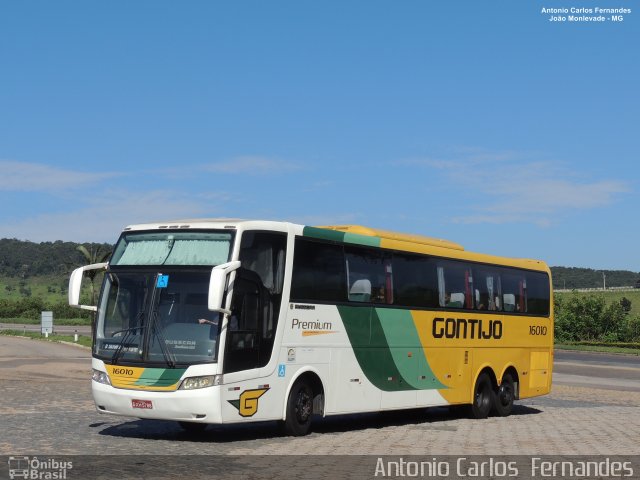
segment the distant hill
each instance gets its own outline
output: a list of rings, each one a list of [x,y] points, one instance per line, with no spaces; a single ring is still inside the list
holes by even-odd
[[[640,273],[636,272],[621,270],[596,270],[587,268],[565,267],[551,267],[554,288],[559,289],[603,288],[603,273],[604,273],[607,288],[614,287],[635,286],[640,280]]]
[[[80,245],[84,245],[88,250],[99,248],[110,251],[113,247],[108,244],[83,244],[61,241],[37,243],[13,239],[0,239],[0,276],[4,277],[25,279],[30,277],[68,275],[73,268],[85,264],[86,260],[76,248]]]

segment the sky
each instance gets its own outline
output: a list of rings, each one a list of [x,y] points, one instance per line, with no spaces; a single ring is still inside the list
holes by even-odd
[[[640,158],[640,4],[631,0],[413,1],[367,0],[337,1],[190,1],[84,2],[0,2],[0,237],[36,241],[114,242],[125,225],[182,218],[221,217],[285,220],[308,225],[353,224],[449,239],[482,253],[541,259],[552,265],[640,271]],[[631,7],[622,22],[597,23],[551,22],[541,9],[573,7]]]

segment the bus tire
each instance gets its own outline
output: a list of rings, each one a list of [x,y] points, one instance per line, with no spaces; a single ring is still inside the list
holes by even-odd
[[[198,434],[203,432],[208,426],[208,424],[204,423],[189,422],[183,421],[179,421],[178,423],[183,430],[188,433],[193,434]]]
[[[495,415],[505,417],[510,415],[515,397],[515,386],[513,378],[510,373],[504,373],[501,384],[494,393],[495,397],[493,401],[493,412]]]
[[[481,373],[477,379],[474,390],[473,402],[471,405],[470,411],[472,418],[479,419],[483,419],[487,418],[492,408],[494,395],[491,379],[486,373]]]
[[[299,380],[294,385],[291,390],[287,401],[286,416],[284,424],[285,433],[291,436],[305,436],[310,430],[311,423],[313,412],[313,390],[305,380]]]

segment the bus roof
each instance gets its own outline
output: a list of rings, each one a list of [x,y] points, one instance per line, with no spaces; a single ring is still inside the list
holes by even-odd
[[[315,228],[321,228],[374,237],[420,244],[452,249],[463,251],[464,247],[457,243],[442,239],[412,234],[406,234],[397,232],[371,228],[358,225],[339,225],[335,226],[319,226]]]

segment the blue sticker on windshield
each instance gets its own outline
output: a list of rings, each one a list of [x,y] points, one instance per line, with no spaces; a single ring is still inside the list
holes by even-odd
[[[165,288],[168,286],[169,276],[170,275],[159,275],[157,278],[156,288]]]

